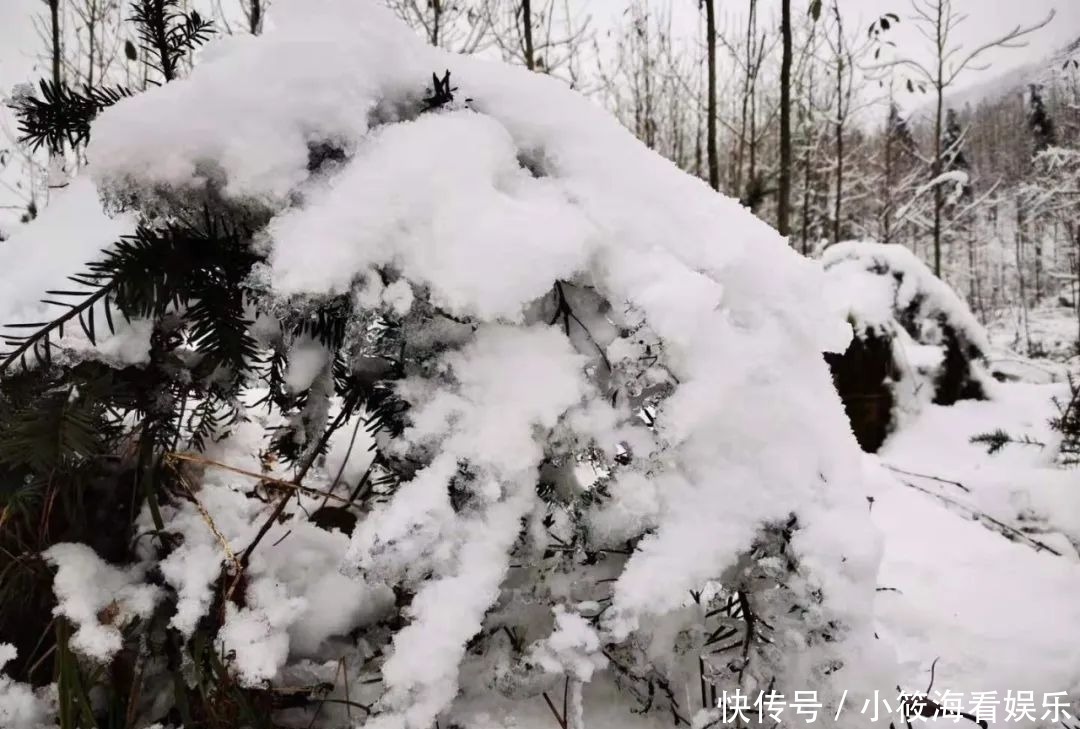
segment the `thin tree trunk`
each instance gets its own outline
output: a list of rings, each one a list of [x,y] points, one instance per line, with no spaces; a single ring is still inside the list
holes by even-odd
[[[522,0],[523,30],[524,40],[525,46],[524,50],[526,67],[530,70],[535,70],[534,50],[532,26],[531,0]]]
[[[87,87],[93,87],[94,81],[95,48],[96,44],[97,7],[95,2],[89,7],[88,12],[87,28],[88,32],[88,59],[87,82]]]
[[[1077,346],[1080,349],[1080,225],[1072,223],[1068,223],[1068,231],[1074,243],[1075,249],[1075,256],[1073,298],[1073,303],[1077,318],[1078,331]]]
[[[938,52],[937,57],[936,103],[934,142],[935,153],[932,172],[934,179],[933,236],[934,273],[938,278],[942,277],[941,258],[942,217],[944,201],[941,185],[937,178],[943,173],[943,151],[942,146],[943,136],[944,76],[944,52],[945,34],[944,3],[938,1],[937,8],[936,35]]]
[[[969,274],[969,304],[973,311],[977,311],[977,262],[975,249],[974,234],[972,230],[968,236],[968,252]]]
[[[1031,345],[1025,282],[1023,270],[1023,249],[1025,222],[1023,197],[1018,195],[1016,199],[1016,239],[1015,252],[1021,312],[1021,324],[1024,333],[1027,353],[1030,353]]]
[[[719,191],[719,163],[717,145],[717,91],[716,68],[716,33],[714,0],[705,0],[706,14],[707,54],[707,154],[710,186],[715,190]]]
[[[787,236],[789,232],[789,209],[791,178],[791,141],[790,98],[792,54],[792,37],[790,0],[782,0],[782,18],[781,23],[783,52],[781,71],[780,132],[780,165],[778,185],[777,216],[777,230],[782,235]]]
[[[811,168],[812,158],[812,146],[814,131],[811,115],[813,104],[814,82],[814,68],[811,64],[808,74],[808,85],[806,99],[807,105],[804,122],[805,129],[804,168],[802,214],[801,239],[801,250],[804,256],[809,254],[809,243],[808,239],[809,229],[812,172]]]
[[[249,30],[251,34],[258,35],[261,31],[262,9],[262,4],[261,0],[251,0],[249,18]]]
[[[59,19],[59,0],[49,0],[50,15],[51,42],[52,46],[51,50],[52,56],[51,60],[52,70],[52,82],[58,87],[61,80],[61,49]]]
[[[442,7],[441,0],[430,0],[430,6],[433,12],[433,17],[431,33],[431,44],[437,47],[439,43],[439,37]]]
[[[741,195],[743,188],[743,164],[746,152],[748,116],[752,84],[752,74],[754,46],[754,40],[756,32],[754,23],[756,0],[750,0],[750,8],[747,25],[746,44],[747,48],[745,64],[746,74],[741,103],[741,115],[736,166],[736,172],[733,187],[736,195]]]
[[[838,43],[837,48],[837,116],[835,128],[836,161],[835,184],[834,220],[833,243],[840,243],[842,228],[842,204],[844,173],[844,141],[843,137],[845,116],[843,90],[844,65],[843,46],[843,29],[838,8],[836,10]]]

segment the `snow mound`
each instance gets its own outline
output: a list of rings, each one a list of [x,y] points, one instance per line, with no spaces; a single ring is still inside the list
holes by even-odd
[[[985,365],[990,349],[988,335],[960,297],[909,250],[900,245],[849,240],[827,248],[821,257],[829,283],[829,296],[835,310],[847,318],[855,332],[855,339],[843,356],[827,355],[857,437],[865,450],[874,452],[904,418],[917,412],[927,402],[950,405],[960,399],[985,398],[989,380]]]
[[[356,0],[284,0],[274,5],[278,28],[258,37],[219,41],[189,77],[116,104],[95,122],[88,154],[92,178],[113,204],[134,200],[145,212],[195,209],[208,200],[264,220],[255,242],[266,253],[259,284],[281,306],[344,293],[360,312],[375,309],[401,317],[408,354],[426,346],[436,355],[411,360],[396,393],[410,406],[404,434],[379,452],[414,470],[393,494],[363,515],[342,558],[345,571],[406,603],[381,667],[382,683],[370,729],[426,729],[458,699],[470,640],[501,634],[492,609],[516,622],[507,584],[529,584],[543,617],[512,623],[524,646],[549,636],[535,657],[549,671],[557,663],[580,683],[606,672],[595,648],[616,645],[642,660],[651,639],[677,655],[678,633],[701,628],[690,597],[717,579],[779,627],[768,665],[739,669],[799,690],[819,687],[824,704],[892,685],[880,674],[871,616],[879,549],[861,486],[863,465],[820,353],[845,349],[850,329],[824,304],[822,267],[795,254],[767,224],[644,147],[604,111],[552,79],[427,48],[382,7]],[[305,576],[285,564],[259,564],[257,551],[245,608],[229,611],[222,635],[247,686],[277,679],[299,644],[311,651],[333,628],[295,635],[304,614],[351,628],[328,608],[311,611]],[[226,550],[185,505],[188,537],[161,571],[182,598],[173,626],[188,632],[209,602],[208,585]],[[213,515],[235,553],[258,522],[230,495],[204,486],[206,506],[234,511],[235,519]],[[601,550],[605,579],[583,564],[541,557],[561,541],[580,556],[614,534],[625,538],[626,550]],[[585,622],[552,610],[589,597],[609,603]],[[614,486],[637,489],[624,508],[592,513],[621,495],[601,487],[614,474]],[[673,675],[680,660],[697,672],[697,655],[661,660],[648,658]],[[455,98],[424,85],[448,68]],[[579,477],[575,463],[598,463],[599,483]],[[292,384],[309,384],[312,367],[297,366]],[[769,589],[791,563],[789,591]],[[589,578],[568,583],[560,573],[574,568]]]
[[[899,244],[882,244],[866,241],[848,241],[831,246],[823,252],[822,261],[830,279],[830,291],[861,328],[876,328],[883,333],[893,320],[899,321],[913,338],[922,343],[933,334],[924,328],[941,319],[955,330],[965,348],[972,348],[978,357],[990,352],[990,344],[985,330],[959,295],[940,279],[909,249]]]

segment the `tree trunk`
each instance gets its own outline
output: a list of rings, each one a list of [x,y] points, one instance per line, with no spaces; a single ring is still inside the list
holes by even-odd
[[[947,30],[945,26],[944,3],[938,1],[936,22],[937,48],[936,108],[934,134],[934,157],[932,173],[934,179],[933,232],[934,273],[938,278],[942,278],[941,259],[942,216],[944,201],[941,185],[937,179],[943,172],[943,112],[945,87],[944,76],[944,47]]]
[[[439,41],[440,26],[442,10],[441,0],[430,0],[430,6],[432,9],[433,15],[430,41],[432,46],[438,47]]]
[[[754,54],[754,41],[756,33],[755,22],[755,16],[756,0],[750,0],[750,7],[747,24],[745,69],[746,73],[741,102],[741,116],[738,140],[738,150],[733,188],[736,195],[741,195],[743,190],[743,166],[747,144],[747,137],[748,115],[750,108],[750,99],[752,91],[752,73]]]
[[[51,49],[52,81],[58,88],[61,80],[61,47],[59,21],[59,0],[48,0],[50,9]]]
[[[812,160],[812,147],[815,132],[810,111],[813,107],[814,91],[814,69],[812,64],[808,72],[808,77],[806,99],[806,109],[803,122],[805,135],[803,161],[804,166],[803,185],[801,240],[801,251],[803,255],[809,255],[809,230],[812,172],[811,168]]]
[[[844,125],[843,94],[842,96],[844,65],[841,44],[837,62],[837,120],[835,126],[836,165],[833,243],[840,243],[842,230],[842,202],[844,174],[844,141],[843,137]],[[842,44],[842,30],[839,35]]]
[[[262,4],[261,0],[251,0],[249,18],[249,30],[251,34],[258,35],[261,31],[262,8]]]
[[[526,67],[530,70],[535,70],[534,48],[533,41],[532,25],[531,0],[522,0],[523,30],[525,48],[524,49]]]
[[[717,94],[716,71],[716,34],[714,0],[705,0],[706,14],[707,54],[707,140],[707,152],[709,176],[709,184],[715,190],[719,191],[719,165],[717,145]]]
[[[1021,195],[1017,195],[1016,202],[1016,238],[1015,251],[1018,285],[1020,302],[1021,324],[1025,336],[1026,354],[1030,354],[1031,346],[1030,331],[1028,319],[1028,307],[1026,297],[1026,288],[1023,270],[1023,250],[1025,227],[1024,202]]]
[[[780,128],[780,151],[777,210],[777,231],[784,236],[789,234],[789,209],[791,178],[791,142],[790,97],[792,54],[792,37],[790,0],[782,0],[781,21],[783,51],[781,73]]]

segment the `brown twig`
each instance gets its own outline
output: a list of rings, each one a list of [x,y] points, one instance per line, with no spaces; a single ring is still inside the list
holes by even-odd
[[[922,478],[949,485],[955,486],[968,493],[972,490],[960,482],[931,475],[908,471],[886,463],[880,464],[888,470],[904,475]]]
[[[331,499],[343,504],[349,503],[347,499],[335,496],[324,491],[286,480],[273,477],[197,456],[187,454],[171,452],[164,455],[165,460],[185,461],[198,464],[211,466],[237,474],[249,477],[287,489],[294,491],[299,491],[310,495]]]
[[[904,480],[900,480],[904,485],[937,498],[947,504],[966,512],[975,520],[988,522],[994,526],[1000,534],[1011,540],[1015,538],[1028,543],[1038,551],[1044,550],[1061,557],[1062,553],[1041,541],[1034,538],[1020,530],[970,506],[942,494],[925,488]]]
[[[205,508],[192,489],[187,479],[181,472],[174,460],[166,458],[165,462],[170,464],[173,469],[178,481],[191,499],[200,515],[221,546],[226,556],[233,565],[238,575],[241,570],[241,566],[227,539],[219,529],[209,511]]]
[[[343,407],[329,427],[325,431],[298,472],[290,483],[297,490],[303,490],[301,483],[332,436],[343,423],[347,416],[351,412],[351,408]],[[263,523],[253,539],[246,548],[241,558],[241,565],[246,568],[255,549],[268,532],[281,516],[292,495],[292,491],[287,491],[278,502],[271,513]]]

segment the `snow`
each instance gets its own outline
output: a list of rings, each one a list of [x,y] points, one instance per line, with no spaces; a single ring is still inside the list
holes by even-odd
[[[304,518],[273,526],[246,573],[250,582],[242,609],[228,602],[226,620],[220,635],[237,673],[246,686],[258,686],[277,677],[287,658],[317,654],[325,643],[381,616],[394,599],[388,589],[346,577],[337,569],[350,541],[346,535],[321,529]],[[265,516],[262,503],[246,496],[257,480],[218,467],[205,466],[196,502],[186,501],[161,509],[168,528],[182,540],[159,564],[163,578],[177,592],[177,609],[169,624],[189,637],[213,601],[212,586],[224,568],[229,576],[235,574],[234,562],[253,538]],[[259,473],[257,454],[265,423],[241,423],[228,439],[212,446],[204,455],[206,460]],[[304,497],[297,510],[301,514],[313,512],[319,506],[316,497]],[[139,523],[151,529],[149,513],[144,511]]]
[[[967,485],[972,494],[954,490],[950,495],[1009,523],[1023,520],[1025,528],[1042,534],[1055,533],[1080,546],[1080,476],[1073,470],[1060,468],[1054,463],[1058,436],[1050,430],[1049,418],[1056,413],[1052,400],[1067,396],[1067,386],[1062,384],[1039,385],[1024,383],[997,384],[992,401],[961,401],[950,407],[931,406],[887,441],[880,454],[883,460],[904,470],[928,473]],[[991,456],[984,445],[968,442],[972,436],[1001,428],[1015,437],[1027,437],[1043,445],[1009,445]]]
[[[41,554],[57,570],[53,583],[53,589],[58,603],[54,613],[71,621],[76,629],[69,642],[71,649],[100,663],[107,663],[122,646],[121,628],[132,619],[148,619],[162,594],[158,587],[142,582],[146,570],[140,566],[120,569],[106,563],[87,545],[76,543],[58,543]]]
[[[947,358],[950,346],[958,348],[954,354],[967,364],[963,379],[976,381],[984,394],[992,391],[992,383],[986,372],[986,359],[992,350],[987,333],[963,300],[908,249],[898,244],[881,244],[865,241],[848,241],[829,246],[821,257],[829,282],[827,296],[833,310],[849,320],[858,337],[864,338],[871,334],[884,338],[891,346],[893,363],[900,376],[889,384],[896,402],[892,427],[940,396],[938,383],[947,379],[945,368],[952,366]],[[947,337],[946,327],[950,328],[957,338],[954,346]]]
[[[372,729],[425,729],[458,702],[466,650],[513,576],[523,523],[538,524],[549,507],[536,493],[542,470],[593,452],[612,470],[616,453],[632,454],[612,485],[627,501],[587,517],[597,528],[588,545],[623,537],[640,541],[610,580],[611,604],[589,630],[569,612],[559,614],[536,660],[574,674],[575,715],[592,692],[580,684],[604,674],[601,660],[576,654],[631,640],[674,641],[691,589],[743,569],[739,561],[765,527],[799,518],[792,548],[802,568],[791,589],[805,597],[821,592],[812,619],[834,633],[785,668],[787,681],[825,683],[822,666],[844,664],[827,682],[856,692],[889,683],[872,637],[871,607],[880,547],[865,510],[861,460],[820,352],[844,350],[851,330],[822,300],[826,282],[818,263],[798,257],[768,225],[642,146],[608,114],[554,79],[429,48],[375,3],[338,0],[276,2],[275,27],[259,38],[221,38],[208,47],[189,77],[115,104],[95,121],[75,210],[57,212],[57,238],[76,236],[65,226],[82,217],[99,222],[101,233],[76,259],[88,258],[127,224],[103,219],[88,180],[113,204],[132,200],[154,212],[209,192],[270,221],[257,237],[268,263],[259,274],[276,306],[347,292],[355,303],[406,317],[406,334],[441,354],[409,373],[397,393],[412,405],[404,437],[381,445],[388,456],[420,464],[416,473],[360,519],[349,542],[306,521],[314,497],[300,494],[252,555],[241,604],[228,603],[221,638],[231,667],[246,687],[278,681],[306,655],[327,660],[334,640],[390,610],[392,587],[414,593],[380,668],[383,686]],[[247,494],[271,489],[212,463],[259,472],[260,435],[275,423],[251,421],[204,454],[211,463],[193,471],[193,496],[162,507],[178,543],[161,563],[161,574],[179,601],[171,626],[188,635],[211,604],[214,584],[252,540],[269,507]],[[370,458],[365,443],[349,452],[343,428],[312,481],[327,486],[343,462],[345,480],[358,479]],[[326,355],[309,341],[292,345],[286,383],[295,393],[325,375]],[[423,112],[427,81],[447,68],[458,91],[451,105]],[[311,147],[341,149],[343,159],[311,165]],[[10,297],[19,306],[37,295],[49,274]],[[590,483],[569,478],[567,496],[584,495]]]
[[[554,610],[555,618],[555,628],[549,637],[536,643],[531,649],[531,659],[550,673],[565,674],[578,681],[588,682],[596,670],[605,668],[608,662],[601,652],[600,638],[590,623],[578,613],[568,610],[562,605],[557,605]]]
[[[897,311],[916,307],[925,319],[941,314],[982,354],[989,351],[986,335],[959,298],[903,248],[860,243],[833,245],[820,263],[799,257],[767,224],[645,148],[597,107],[552,79],[427,48],[380,6],[362,0],[280,0],[266,35],[216,40],[190,77],[115,104],[94,123],[88,172],[0,255],[34,254],[25,282],[4,265],[3,313],[38,317],[37,300],[72,261],[87,260],[131,226],[130,217],[107,218],[97,198],[132,200],[154,212],[212,196],[269,223],[257,235],[271,310],[344,293],[362,312],[400,317],[412,358],[395,393],[410,405],[403,436],[372,441],[356,420],[344,424],[299,490],[287,469],[259,458],[279,418],[254,414],[184,468],[190,493],[162,505],[171,547],[160,562],[145,539],[135,567],[108,566],[83,545],[59,544],[45,555],[56,567],[57,610],[77,626],[72,647],[98,662],[116,653],[126,619],[147,616],[166,589],[176,597],[170,627],[189,637],[215,602],[214,590],[242,583],[243,593],[223,603],[222,656],[243,687],[283,686],[359,653],[382,678],[379,691],[354,667],[343,688],[366,691],[375,710],[365,729],[426,729],[449,716],[468,717],[467,726],[551,725],[540,701],[496,696],[493,687],[525,670],[493,641],[518,626],[530,669],[570,679],[574,726],[606,727],[646,725],[615,698],[607,648],[639,652],[655,675],[674,676],[692,717],[698,656],[685,647],[702,629],[701,607],[690,596],[708,585],[738,586],[763,603],[792,600],[806,611],[779,628],[768,669],[787,690],[818,690],[825,709],[895,687],[921,688],[929,662],[940,655],[940,683],[961,689],[1078,690],[1075,601],[1077,560],[1013,542],[950,509],[859,452],[821,352],[844,352],[854,325],[895,331],[914,368],[929,370],[941,363],[934,332],[894,330]],[[1058,545],[1077,539],[1075,488],[1050,462],[986,461],[967,441],[975,422],[1036,429],[1039,411],[1025,403],[1049,390],[1004,389],[993,402],[924,410],[885,445],[884,463],[972,482],[960,503],[1015,522],[1019,509]],[[354,509],[357,525],[350,535],[314,524],[321,489],[363,478],[375,442],[384,457],[413,467],[401,483]],[[311,388],[319,416],[333,417],[341,403],[318,399],[332,354],[320,343],[290,340],[286,385],[294,394]],[[779,558],[753,566],[752,549],[765,530],[790,523],[791,579],[778,588]],[[458,99],[443,108],[424,110],[425,83],[450,68]],[[241,582],[238,561],[277,502],[289,504],[252,553]],[[587,549],[630,548],[589,573],[580,562]],[[313,166],[308,152],[321,144],[340,149],[342,159]],[[102,347],[120,361],[139,361],[134,340]],[[573,544],[571,557],[541,558],[557,540]],[[1017,649],[1039,655],[1037,667],[1015,659]],[[1017,591],[1002,597],[1001,575],[1015,581]],[[164,585],[151,586],[147,570],[156,564]],[[977,469],[953,471],[962,452]],[[478,635],[492,655],[469,652]],[[1015,628],[1024,615],[1040,616],[1032,627]]]
[[[0,643],[0,725],[7,729],[50,729],[55,726],[56,700],[52,686],[35,692],[29,685],[11,680],[3,671],[6,665],[13,661],[17,656],[15,648],[9,644]]]
[[[357,156],[325,190],[313,190],[306,205],[279,217],[271,230],[276,243],[271,264],[274,287],[283,293],[305,292],[330,293],[345,289],[356,276],[377,265],[395,264],[409,280],[430,285],[435,303],[458,315],[474,314],[485,319],[520,317],[523,304],[547,292],[554,280],[571,277],[586,263],[592,231],[582,212],[569,204],[564,190],[547,178],[533,178],[519,163],[514,141],[506,129],[493,118],[463,110],[378,129],[360,147]],[[513,255],[507,255],[507,234],[513,232]],[[312,241],[322,243],[313,258]],[[464,187],[469,195],[455,194]]]
[[[977,691],[996,691],[1003,698],[1007,691],[1034,690],[1039,696],[1052,691],[1065,691],[1074,698],[1080,690],[1080,647],[1075,639],[1080,610],[1079,602],[1062,598],[1074,590],[1080,571],[1076,562],[1009,541],[974,521],[940,507],[927,496],[893,484],[875,495],[874,520],[885,533],[887,546],[880,575],[881,585],[890,589],[879,594],[877,616],[883,627],[879,634],[897,647],[905,689],[922,691],[929,682],[929,666],[937,658],[935,690],[960,692],[968,696]]]
[[[104,212],[95,187],[87,177],[77,178],[66,188],[57,192],[32,225],[21,225],[14,235],[0,246],[0,289],[5,293],[0,298],[0,325],[49,321],[65,310],[41,302],[48,290],[83,290],[67,280],[68,276],[85,273],[85,263],[100,258],[99,254],[121,236],[132,232],[134,226],[130,215],[109,217]],[[150,323],[139,320],[127,322],[117,316],[115,335],[102,325],[97,326],[98,348],[93,347],[77,323],[65,328],[65,336],[59,341],[62,347],[80,353],[94,351],[96,356],[111,362],[136,365],[148,359]]]
[[[253,582],[247,591],[246,600],[248,606],[239,609],[232,603],[226,603],[226,618],[219,635],[224,650],[244,686],[257,687],[275,678],[289,656],[289,639],[287,628],[296,621],[305,608],[305,601],[301,598],[290,597],[284,587],[270,580],[261,579]]]
[[[830,279],[830,295],[836,307],[855,320],[862,327],[883,328],[901,312],[916,308],[921,321],[940,314],[955,328],[965,341],[984,354],[990,351],[990,345],[984,329],[958,294],[932,273],[928,267],[907,248],[899,244],[882,244],[865,241],[848,241],[829,246],[821,257]],[[885,285],[886,277],[894,278]]]
[[[448,356],[442,366],[457,382],[419,403],[405,440],[426,445],[440,440],[440,455],[399,492],[386,508],[375,512],[359,526],[347,556],[363,574],[380,577],[421,570],[435,573],[421,585],[409,609],[414,621],[394,637],[394,653],[383,666],[389,712],[374,722],[376,727],[421,726],[430,723],[452,700],[457,691],[457,673],[468,639],[480,630],[484,613],[497,600],[499,588],[509,566],[509,554],[524,518],[535,504],[536,465],[543,455],[533,429],[554,427],[560,415],[586,395],[581,375],[582,359],[556,330],[548,327],[519,328],[496,325],[479,329],[476,340],[464,350]],[[470,488],[479,504],[458,516],[451,506],[445,485],[459,464],[468,464],[475,474]],[[520,386],[523,377],[531,386],[523,390]]]
[[[1080,644],[1076,639],[1080,616],[1080,603],[1070,597],[1080,576],[1080,478],[1075,471],[1053,466],[1053,438],[1046,423],[1053,410],[1051,398],[1064,392],[1062,385],[999,384],[991,401],[961,401],[950,407],[931,405],[888,439],[871,466],[874,521],[886,538],[876,610],[880,636],[896,645],[905,688],[922,690],[929,681],[929,668],[936,659],[935,690],[966,693],[996,691],[1000,701],[1010,691],[1034,690],[1039,701],[1044,693],[1064,690],[1075,702],[1080,693]],[[992,456],[970,436],[997,428],[1049,444],[1045,447],[1012,445]],[[973,519],[972,513],[981,513],[1024,534],[1010,539],[985,518]]]
[[[312,340],[308,339],[294,344],[290,349],[288,369],[285,375],[285,383],[291,393],[300,393],[311,387],[315,379],[327,364],[329,354],[325,347]]]

